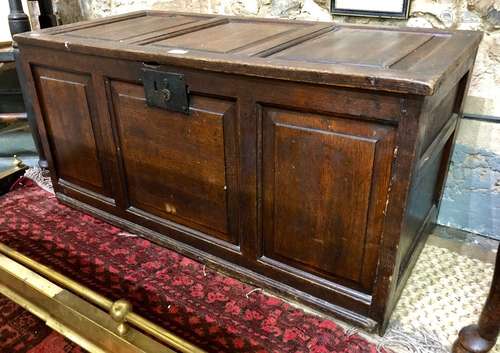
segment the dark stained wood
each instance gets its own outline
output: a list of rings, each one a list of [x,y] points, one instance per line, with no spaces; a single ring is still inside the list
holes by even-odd
[[[317,23],[158,12],[138,12],[19,36],[23,60],[19,63],[26,75],[57,196],[64,202],[236,276],[369,329],[383,331],[427,234],[434,224],[464,95],[480,37],[477,33],[399,28],[378,28]],[[146,105],[141,72],[143,68],[183,75],[190,97],[189,115]]]
[[[400,227],[400,236],[395,261],[397,273],[390,273],[398,279],[389,287],[391,299],[383,304],[385,308],[386,318],[381,329],[385,330],[389,316],[403,290],[404,284],[408,278],[428,235],[436,221],[446,178],[460,121],[462,116],[464,98],[467,92],[471,77],[470,73],[473,67],[473,60],[468,59],[459,64],[457,70],[461,72],[468,70],[462,75],[451,75],[445,78],[442,85],[434,95],[425,97],[418,107],[419,125],[412,127],[400,127],[399,132],[408,131],[416,129],[418,132],[405,137],[414,136],[418,139],[414,141],[411,157],[414,163],[406,172],[412,173],[410,188],[404,196],[409,198],[406,214]],[[436,120],[443,120],[441,116],[436,116],[435,110],[448,95],[455,90],[456,94],[453,100],[453,109],[443,128],[436,133],[426,126]],[[430,202],[429,191],[424,192],[424,197],[419,197],[421,181],[425,176],[426,179],[433,178],[433,173],[428,173],[429,169],[434,169],[438,160],[439,166],[433,192],[434,202]],[[435,140],[424,150],[423,132],[437,136]],[[440,158],[436,158],[436,154],[441,154]]]
[[[152,43],[153,45],[163,47],[190,49],[212,52],[221,53],[237,52],[243,49],[290,31],[296,30],[299,26],[293,23],[283,22],[265,23],[261,23],[242,20],[238,21],[232,20],[228,20],[223,23],[207,28],[196,31],[196,36],[192,33],[188,33]]]
[[[171,13],[144,11],[125,16],[120,16],[95,22],[96,30],[92,30],[92,22],[72,25],[56,30],[17,35],[16,39],[19,43],[40,45],[66,51],[85,54],[93,54],[131,60],[154,61],[164,64],[272,78],[313,83],[428,95],[432,95],[449,73],[460,63],[468,59],[481,40],[481,33],[471,31],[445,31],[409,28],[389,28],[382,30],[371,27],[323,24],[331,30],[325,35],[309,22],[295,21],[291,24],[285,21],[265,19],[242,19],[224,16]],[[248,51],[248,45],[258,46],[264,39],[268,40],[280,35],[278,28],[303,28],[305,24],[311,27],[310,31],[323,38],[343,32],[353,39],[343,54],[338,53],[341,62],[331,65],[332,60],[321,61],[307,60],[307,55],[316,55],[313,53],[304,53],[304,60],[291,60],[279,57],[281,52],[258,51],[250,57],[239,54]],[[138,17],[145,21],[158,16],[170,18],[183,17],[193,17],[198,19],[187,26],[169,28],[152,33],[149,40],[122,42],[105,38],[94,39],[99,27],[106,26],[106,32],[117,33],[131,20],[136,27]],[[383,53],[378,51],[380,58],[376,65],[367,66],[363,58],[370,55],[368,50],[358,50],[374,43],[369,35],[376,36],[376,43],[388,43],[378,47],[386,49]],[[204,43],[220,42],[225,37],[232,35],[231,31],[217,31],[228,25],[241,35],[229,40],[232,42],[222,49],[212,50],[208,43],[208,51],[203,47]],[[175,49],[182,43],[173,38],[182,36],[182,42],[188,50],[182,53],[166,50],[164,40],[175,45],[167,47]],[[282,45],[275,44],[281,50],[300,44],[284,35]],[[88,29],[91,37],[77,37],[72,34],[83,28]],[[307,42],[303,44],[305,52],[314,37],[302,36]],[[438,38],[436,46],[429,50],[425,44]],[[209,17],[213,19],[208,28],[198,25],[206,22]],[[207,41],[204,31],[209,31],[213,36]],[[323,46],[322,50],[336,42],[336,38],[331,38],[328,46]],[[270,33],[270,28],[279,33]],[[260,25],[256,31],[254,23]],[[398,65],[396,70],[390,64]],[[255,34],[259,39],[254,41]]]
[[[196,96],[191,97],[191,114],[188,119],[184,114],[168,112],[160,109],[146,107],[143,86],[113,81],[111,85],[116,122],[118,128],[119,146],[122,155],[127,185],[129,205],[167,219],[196,228],[201,227],[205,232],[227,241],[237,244],[236,234],[230,231],[229,222],[234,222],[238,217],[229,217],[229,213],[237,207],[237,203],[228,208],[228,195],[233,194],[235,186],[236,164],[234,120],[235,109],[234,102]],[[145,184],[151,187],[147,190],[143,189]]]
[[[500,245],[497,251],[496,262],[491,287],[485,304],[483,308],[477,325],[470,325],[462,329],[457,340],[454,344],[452,350],[453,353],[485,353],[489,351],[495,346],[500,330]]]
[[[198,17],[188,16],[173,16],[169,17],[149,16],[145,18],[140,17],[129,19],[125,21],[121,21],[105,24],[98,26],[93,26],[65,33],[68,36],[72,36],[86,38],[90,38],[102,40],[117,41],[129,40],[147,34],[151,36],[154,32],[160,31],[190,23],[197,21]]]
[[[85,186],[94,191],[105,193],[103,177],[98,157],[97,146],[92,119],[93,111],[93,91],[89,86],[90,76],[57,71],[41,68],[35,71],[39,89],[41,105],[44,111],[45,123],[51,137],[50,140],[59,177],[68,181]],[[66,107],[71,109],[71,114],[67,113]]]
[[[272,57],[288,60],[361,66],[367,66],[383,68],[388,68],[433,38],[433,33],[419,33],[389,30],[385,31],[374,28],[367,29],[355,28],[345,28],[339,27],[310,40],[273,55]],[[359,48],[363,48],[361,56]]]
[[[370,198],[373,194],[386,195],[388,186],[391,157],[394,147],[394,128],[324,116],[316,116],[298,112],[269,109],[265,109],[263,120],[263,225],[264,256],[282,262],[284,266],[296,268],[322,276],[344,278],[363,287],[361,280],[363,270],[369,273],[364,289],[370,289],[375,271],[375,264],[365,263],[365,248],[379,242],[381,229],[374,233],[371,222],[383,216],[384,204],[377,204],[375,198]]]
[[[422,154],[426,152],[430,145],[436,140],[437,136],[444,126],[449,120],[449,117],[453,114],[454,110],[455,100],[457,96],[459,87],[460,86],[456,85],[433,110],[430,114],[427,115],[428,119],[428,124],[422,124],[422,131],[419,132],[422,134],[422,141],[420,150]]]

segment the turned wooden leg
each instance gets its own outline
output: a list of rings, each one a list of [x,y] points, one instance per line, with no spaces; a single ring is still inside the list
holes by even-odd
[[[475,353],[482,353],[487,352],[492,349],[496,342],[499,333],[500,325],[500,245],[496,257],[496,262],[493,279],[489,294],[477,325],[471,325],[463,328],[460,332],[457,341],[454,343],[452,353],[464,353],[468,352]]]

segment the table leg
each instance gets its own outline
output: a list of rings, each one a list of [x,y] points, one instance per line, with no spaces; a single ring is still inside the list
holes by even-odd
[[[496,263],[494,273],[493,280],[488,297],[482,311],[478,324],[465,327],[460,331],[457,341],[454,343],[452,353],[485,353],[492,349],[496,342],[500,328],[500,246],[496,258]]]

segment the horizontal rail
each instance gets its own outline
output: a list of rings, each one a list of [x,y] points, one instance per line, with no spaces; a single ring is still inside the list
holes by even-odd
[[[23,121],[27,121],[27,113],[25,112],[19,112],[17,113],[0,113],[0,122]]]

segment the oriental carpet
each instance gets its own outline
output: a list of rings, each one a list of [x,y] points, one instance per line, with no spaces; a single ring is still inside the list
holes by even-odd
[[[79,347],[75,344],[46,326],[44,322],[6,298],[0,295],[0,352],[5,353],[84,353],[84,350]]]

